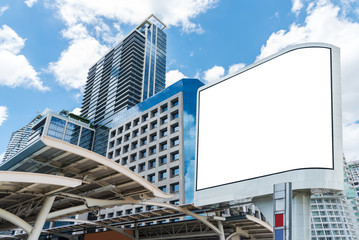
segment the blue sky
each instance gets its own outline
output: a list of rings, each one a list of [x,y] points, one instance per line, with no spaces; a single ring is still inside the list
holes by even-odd
[[[126,1],[114,0],[0,0],[0,154],[4,152],[12,132],[22,127],[46,108],[58,111],[66,109],[71,111],[81,106],[83,88],[88,68],[138,24],[152,13],[158,16],[167,26],[167,72],[166,76],[168,85],[183,77],[195,77],[205,82],[215,81],[230,73],[293,44],[305,42],[327,42],[341,47],[342,65],[343,116],[344,149],[348,160],[359,160],[359,4],[354,0],[320,1],[300,0],[242,0],[171,0]]]

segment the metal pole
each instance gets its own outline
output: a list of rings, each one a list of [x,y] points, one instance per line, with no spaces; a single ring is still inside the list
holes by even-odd
[[[32,231],[31,232],[28,238],[28,240],[38,240],[44,225],[47,216],[50,211],[52,206],[55,199],[55,196],[50,196],[52,197],[46,197],[42,207],[38,215]]]

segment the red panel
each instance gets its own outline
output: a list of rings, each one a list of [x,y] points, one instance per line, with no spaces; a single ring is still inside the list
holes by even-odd
[[[275,227],[283,227],[284,225],[284,214],[276,214],[275,217]]]

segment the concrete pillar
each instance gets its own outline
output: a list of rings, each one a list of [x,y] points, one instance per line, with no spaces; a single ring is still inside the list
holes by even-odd
[[[307,192],[294,192],[293,195],[292,206],[293,210],[292,215],[292,232],[293,240],[311,239],[311,229],[310,206],[310,193],[309,191]]]
[[[50,211],[52,206],[55,199],[55,196],[50,196],[52,197],[46,197],[41,209],[38,215],[32,231],[31,232],[28,238],[28,240],[38,240],[42,230],[48,214]]]

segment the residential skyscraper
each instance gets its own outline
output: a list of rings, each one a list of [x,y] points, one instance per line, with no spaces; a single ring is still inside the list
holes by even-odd
[[[107,127],[112,120],[112,116],[119,111],[128,109],[159,92],[165,88],[166,56],[166,34],[164,33],[165,25],[152,14],[130,33],[93,66],[89,69],[82,106],[81,116],[90,120],[97,130],[95,138],[94,151],[102,155],[106,154],[108,131]]]
[[[314,194],[311,199],[312,240],[339,239],[353,240],[358,239],[359,235],[358,223],[359,221],[359,211],[358,213],[359,199],[355,192],[353,179],[354,179],[351,169],[344,159],[344,183],[345,189],[343,192],[335,194],[331,193],[326,193]]]
[[[166,25],[157,26],[156,24],[161,23],[152,15],[144,21],[94,65],[89,70],[83,101],[81,115],[93,121],[93,124],[105,123],[114,113],[124,109],[130,108],[165,88],[166,54],[166,35],[163,31]],[[157,20],[155,25],[154,20]]]
[[[5,152],[4,158],[0,160],[0,161],[5,162],[7,161],[17,153],[27,146],[29,138],[29,137],[33,132],[32,127],[38,120],[42,115],[40,114],[33,119],[25,126],[18,130],[12,133],[9,143]],[[46,109],[44,112],[47,111]]]

